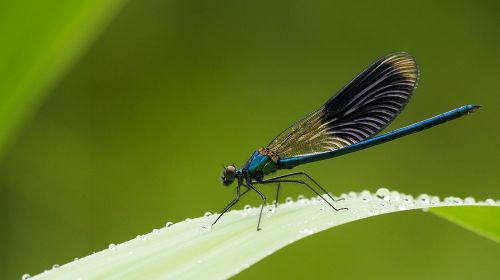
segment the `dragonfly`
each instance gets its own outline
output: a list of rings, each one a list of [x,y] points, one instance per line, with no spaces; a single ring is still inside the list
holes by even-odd
[[[312,177],[303,171],[294,172],[270,178],[265,177],[282,169],[291,169],[303,164],[329,159],[377,145],[424,130],[468,114],[477,110],[480,105],[465,105],[455,109],[381,135],[376,135],[396,118],[409,101],[418,84],[419,76],[419,69],[414,57],[404,52],[397,52],[381,58],[369,66],[335,94],[322,106],[291,125],[265,146],[255,151],[241,168],[237,168],[234,164],[224,167],[221,178],[223,186],[230,186],[236,181],[236,196],[219,214],[213,225],[249,191],[255,191],[262,200],[256,231],[261,231],[260,227],[263,209],[268,199],[257,186],[262,185],[273,184],[277,186],[275,204],[277,208],[281,183],[293,183],[303,185],[317,195],[335,211],[347,210],[347,208],[334,207],[334,203],[342,199],[336,199]]]

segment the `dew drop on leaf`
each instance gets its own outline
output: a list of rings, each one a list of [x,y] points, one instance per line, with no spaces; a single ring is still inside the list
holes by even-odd
[[[390,191],[386,188],[379,188],[376,192],[376,197],[383,200],[388,200],[390,197]]]
[[[485,200],[485,203],[489,205],[495,205],[495,201],[491,198],[489,198]]]
[[[363,202],[367,202],[370,201],[371,197],[371,193],[369,191],[365,190],[363,191],[362,191],[360,195],[361,199]]]
[[[270,217],[275,213],[275,209],[276,208],[272,207],[268,209],[267,212],[267,216]]]
[[[433,205],[436,205],[440,203],[440,201],[439,197],[435,196],[434,196],[430,199],[430,203]]]
[[[403,201],[406,203],[413,203],[414,201],[412,196],[410,195],[404,195]]]
[[[465,203],[468,204],[473,204],[475,203],[475,199],[472,197],[466,197],[464,200]]]
[[[390,196],[390,200],[393,201],[399,201],[400,199],[400,193],[396,191],[392,191]]]
[[[420,195],[419,195],[417,199],[419,203],[424,204],[428,204],[430,200],[428,195],[426,194],[422,194]]]
[[[314,233],[315,231],[315,229],[313,228],[307,228],[299,230],[299,234],[304,235],[310,235]]]
[[[211,229],[211,225],[201,225],[201,230],[205,231],[209,231]]]

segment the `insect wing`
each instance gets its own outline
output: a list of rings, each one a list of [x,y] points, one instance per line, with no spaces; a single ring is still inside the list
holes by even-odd
[[[276,153],[281,158],[293,157],[328,152],[347,147],[375,135],[387,126],[401,111],[408,102],[417,85],[419,73],[415,59],[407,53],[395,53],[378,60],[362,72],[330,99],[321,107],[292,125],[277,136],[268,146],[269,151]]]

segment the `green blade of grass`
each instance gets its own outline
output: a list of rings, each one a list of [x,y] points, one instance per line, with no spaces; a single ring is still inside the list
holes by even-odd
[[[489,207],[474,207],[470,208],[456,207],[442,207],[430,209],[430,212],[472,231],[478,234],[491,239],[496,242],[500,242],[500,215],[497,209]],[[488,201],[489,204],[493,205],[494,201]]]
[[[468,227],[483,226],[499,228],[500,203],[463,201],[458,198],[448,198],[441,202],[438,198],[422,195],[416,198],[381,188],[375,195],[368,192],[343,194],[344,200],[334,203],[339,207],[347,207],[348,210],[335,212],[319,197],[294,201],[289,200],[276,209],[272,206],[265,206],[261,231],[256,232],[256,224],[260,208],[252,208],[230,211],[213,227],[209,227],[218,215],[210,215],[173,224],[118,245],[111,244],[107,249],[36,276],[34,279],[218,279],[225,279],[236,274],[291,243],[321,231],[346,223],[382,214],[407,210],[436,208],[459,209],[469,222],[479,218],[482,222],[470,222]],[[498,231],[490,231],[490,236],[499,241]],[[487,208],[489,213],[486,217],[481,209]]]
[[[12,136],[40,103],[54,85],[90,44],[99,32],[110,20],[123,5],[126,0],[92,0],[70,1],[59,0],[31,1],[1,1],[0,6],[0,32],[2,40],[0,47],[0,158]]]

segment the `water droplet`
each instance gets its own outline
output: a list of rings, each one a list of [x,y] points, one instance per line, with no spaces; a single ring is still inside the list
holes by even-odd
[[[189,223],[193,220],[190,218],[186,218],[185,221],[187,223]]]
[[[485,203],[489,205],[495,205],[495,201],[491,198],[489,198],[485,200]]]
[[[389,205],[387,203],[383,202],[381,202],[380,205],[382,207],[386,207]]]
[[[304,199],[305,199],[304,195],[300,195],[297,197],[297,201],[301,203],[303,203]]]
[[[358,210],[354,209],[351,211],[353,214],[357,214],[358,212]]]
[[[244,210],[247,211],[251,211],[252,207],[252,206],[247,204],[247,205],[244,206]]]
[[[288,204],[292,204],[293,203],[293,199],[290,197],[286,197],[285,201],[287,205]]]
[[[137,237],[135,237],[139,240],[143,240],[142,241],[146,240],[146,237],[142,235],[137,235]]]
[[[417,199],[419,203],[424,204],[428,204],[430,201],[429,195],[425,194],[420,194],[422,195],[419,195]]]
[[[400,193],[396,191],[391,191],[390,198],[391,201],[399,201],[400,199]]]
[[[379,188],[376,192],[376,197],[383,200],[387,200],[390,199],[390,191],[386,188]]]
[[[61,266],[57,264],[55,264],[52,266],[52,270],[53,268],[54,270],[59,268]]]
[[[352,191],[348,193],[347,196],[349,198],[356,198],[357,197],[357,193]]]
[[[74,257],[74,261],[78,261],[79,259],[77,256],[75,259]]]
[[[449,205],[453,205],[451,204],[458,205],[463,204],[463,200],[461,198],[455,197],[446,197],[443,201]]]
[[[433,205],[436,205],[440,203],[440,198],[438,196],[434,196],[430,199],[430,203]]]
[[[201,230],[205,231],[209,231],[211,229],[211,225],[203,225],[199,228],[201,228]]]
[[[173,227],[173,223],[171,222],[167,222],[166,224],[166,228],[172,228]]]
[[[414,196],[408,195],[404,195],[403,200],[405,203],[412,203],[414,202],[413,197]]]
[[[157,229],[153,229],[152,232],[154,234],[158,234],[159,232],[159,230]]]
[[[116,246],[114,243],[110,243],[108,247],[109,250],[111,251],[115,250]]]
[[[27,280],[31,278],[32,277],[28,274],[23,274],[21,279],[23,280]]]
[[[464,200],[465,203],[468,204],[475,204],[475,199],[472,197],[466,197]]]
[[[361,195],[361,199],[363,202],[367,202],[370,201],[371,197],[371,193],[369,191],[365,190],[361,192],[360,197]]]
[[[398,210],[402,210],[400,211],[406,210],[406,206],[403,204],[402,204],[398,206]]]
[[[208,217],[207,218],[212,216],[213,214],[210,212],[206,212],[204,215],[204,217]]]
[[[309,235],[314,233],[315,231],[315,229],[313,228],[304,228],[306,229],[301,229],[299,232],[299,234],[304,235]]]
[[[274,207],[270,207],[267,211],[267,216],[270,217],[275,213],[275,209]]]

